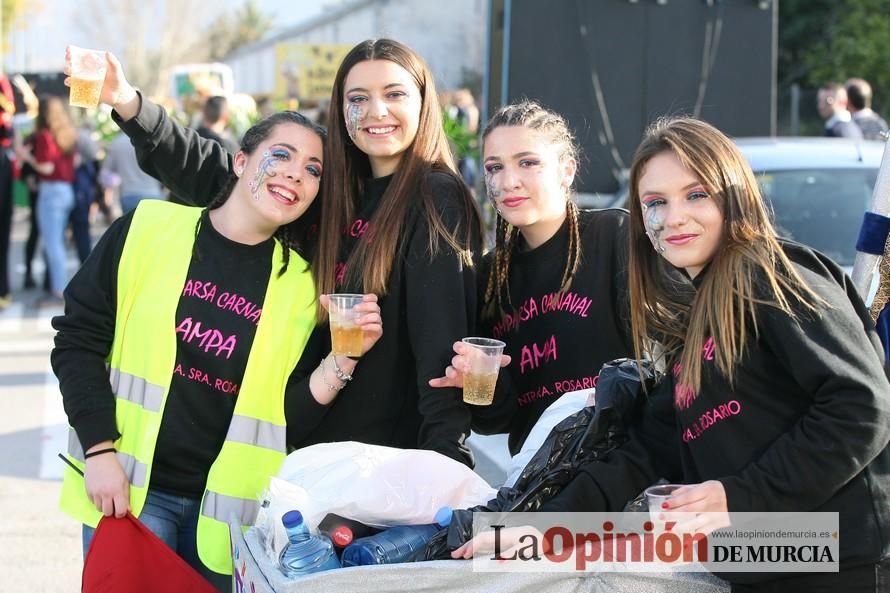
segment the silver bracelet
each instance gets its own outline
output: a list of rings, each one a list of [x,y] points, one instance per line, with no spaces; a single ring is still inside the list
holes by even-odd
[[[334,366],[335,374],[337,378],[345,383],[351,381],[353,378],[351,374],[346,373],[341,370],[337,363],[335,355],[331,352],[331,358]]]
[[[323,384],[331,391],[338,391],[342,389],[345,385],[337,386],[331,384],[327,382],[325,375],[326,368],[325,361],[326,356],[322,360],[319,366],[316,370],[319,370],[321,375]]]

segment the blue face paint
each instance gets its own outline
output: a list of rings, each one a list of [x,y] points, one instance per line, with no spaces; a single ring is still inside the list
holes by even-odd
[[[262,153],[262,159],[257,167],[255,174],[249,185],[253,198],[258,201],[260,188],[267,177],[274,177],[276,174],[275,166],[280,161],[286,161],[290,159],[290,151],[277,145],[274,145]]]

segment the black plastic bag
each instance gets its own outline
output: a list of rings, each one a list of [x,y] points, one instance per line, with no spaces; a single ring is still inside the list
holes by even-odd
[[[455,510],[449,527],[439,532],[414,557],[414,561],[448,559],[450,552],[472,539],[472,516],[474,512],[522,512],[539,510],[544,502],[557,495],[583,464],[603,458],[611,451],[627,441],[629,426],[644,401],[640,370],[649,391],[657,379],[649,363],[640,365],[633,359],[620,359],[603,365],[596,384],[596,406],[585,408],[563,420],[554,427],[542,445],[523,470],[513,487],[500,487],[496,497],[485,504],[468,509]]]

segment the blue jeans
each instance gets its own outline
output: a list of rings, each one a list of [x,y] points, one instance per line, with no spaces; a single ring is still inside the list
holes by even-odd
[[[139,519],[151,532],[155,534],[194,569],[219,590],[225,592],[231,591],[231,576],[213,572],[202,563],[198,556],[196,540],[197,523],[202,499],[188,498],[149,489],[146,500]],[[85,558],[95,530],[84,524],[83,529],[83,553]]]
[[[126,214],[135,209],[138,203],[144,199],[163,199],[162,196],[139,194],[122,194],[120,198],[121,209],[123,214]]]
[[[49,270],[50,284],[50,290],[60,296],[67,282],[65,234],[70,214],[74,206],[74,195],[71,183],[56,181],[41,181],[37,202],[39,231],[43,241]]]

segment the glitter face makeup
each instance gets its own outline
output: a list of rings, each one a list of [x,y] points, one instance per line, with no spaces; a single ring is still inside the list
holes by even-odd
[[[258,165],[254,176],[249,185],[250,190],[254,200],[259,200],[259,189],[267,177],[274,177],[276,174],[276,164],[280,161],[285,161],[290,159],[290,152],[285,148],[274,145],[262,153],[262,159]]]
[[[661,241],[661,235],[664,229],[664,224],[660,210],[659,211],[660,204],[652,204],[644,203],[641,205],[643,211],[644,225],[646,229],[646,233],[652,243],[655,250],[661,253],[665,253],[665,248]]]
[[[486,171],[484,175],[487,196],[493,207],[497,210],[498,206],[496,201],[498,197],[500,197],[502,193],[497,186],[497,182],[493,173]]]
[[[707,266],[719,248],[723,238],[724,216],[705,184],[670,150],[655,154],[645,165],[638,181],[639,206],[645,232],[657,252],[675,267],[685,270],[689,277],[694,278]]]
[[[351,103],[347,106],[345,115],[347,131],[354,143],[357,135],[361,128],[360,123],[364,116],[364,111],[361,105],[356,103]]]
[[[574,177],[576,166],[574,159],[563,158],[564,145],[556,142],[548,135],[521,125],[497,126],[487,134],[483,146],[483,170],[487,197],[505,222],[519,230],[529,247],[533,248],[541,244],[558,232],[567,216],[568,189]]]

